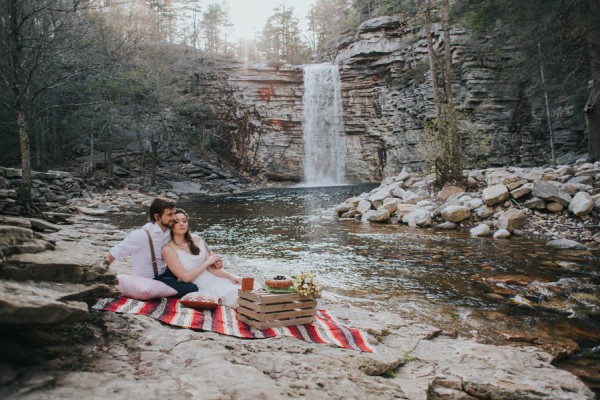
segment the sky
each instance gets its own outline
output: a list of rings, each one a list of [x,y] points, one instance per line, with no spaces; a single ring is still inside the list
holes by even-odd
[[[301,31],[306,31],[307,27],[306,16],[310,7],[317,1],[315,0],[222,0],[227,4],[229,11],[230,21],[233,25],[231,33],[230,40],[235,41],[239,39],[253,39],[256,31],[261,31],[268,17],[272,15],[274,8],[284,3],[286,9],[293,8],[293,16],[298,19]]]

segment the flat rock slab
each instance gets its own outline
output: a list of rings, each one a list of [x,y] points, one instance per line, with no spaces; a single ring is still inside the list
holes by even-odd
[[[65,296],[65,290],[57,290],[51,287],[42,287],[37,283],[29,283],[0,280],[0,320],[2,324],[17,325],[69,323],[88,319],[89,315],[87,303],[77,301],[58,301]]]
[[[441,336],[439,328],[404,320],[401,316],[384,311],[372,312],[349,306],[324,304],[340,321],[370,331],[370,339],[375,345],[376,353],[361,353],[284,337],[260,340],[244,340],[215,333],[176,329],[144,316],[103,313],[106,342],[88,350],[94,359],[86,371],[37,372],[28,380],[0,390],[0,394],[9,394],[28,389],[30,399],[80,399],[83,392],[90,398],[124,398],[273,399],[292,398],[325,399],[338,398],[419,399],[441,398],[452,399],[488,398],[493,399],[594,399],[593,393],[575,376],[550,365],[551,355],[535,348],[486,345],[467,339],[454,339]],[[54,383],[51,387],[41,385],[52,377]],[[379,376],[387,371],[390,378]]]
[[[90,282],[96,280],[104,283],[113,284],[116,279],[115,274],[102,264],[99,253],[88,253],[75,244],[61,244],[56,250],[33,254],[19,254],[12,256],[0,263],[0,278],[16,280],[27,280],[77,283]]]

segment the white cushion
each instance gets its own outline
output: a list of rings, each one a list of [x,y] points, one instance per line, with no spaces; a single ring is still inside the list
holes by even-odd
[[[139,300],[146,300],[156,298],[173,296],[177,294],[177,290],[172,288],[160,281],[145,277],[127,274],[117,274],[118,282],[116,288],[121,292],[123,296]]]

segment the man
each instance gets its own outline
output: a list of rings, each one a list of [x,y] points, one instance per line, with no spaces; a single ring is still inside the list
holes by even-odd
[[[167,198],[156,197],[151,204],[148,212],[149,222],[140,229],[130,232],[121,243],[110,249],[105,258],[109,265],[116,260],[121,260],[131,255],[132,260],[132,274],[136,275],[156,279],[177,290],[179,297],[198,290],[196,284],[182,282],[175,277],[167,267],[162,256],[162,247],[170,241],[170,228],[174,225],[175,208],[176,202]],[[156,263],[156,274],[154,268],[148,233],[152,239]]]

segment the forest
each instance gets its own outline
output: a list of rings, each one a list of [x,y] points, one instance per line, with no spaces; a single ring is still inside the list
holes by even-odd
[[[293,9],[282,0],[255,37],[233,42],[230,38],[231,27],[227,1],[161,0],[0,0],[0,35],[0,144],[0,165],[23,168],[23,200],[27,201],[31,185],[31,171],[68,166],[75,158],[88,156],[91,163],[83,168],[90,174],[95,167],[95,155],[102,155],[107,172],[111,171],[111,153],[115,151],[137,151],[141,156],[140,169],[154,171],[161,158],[170,156],[168,150],[182,144],[229,159],[228,138],[219,131],[203,125],[200,121],[211,118],[200,97],[194,95],[194,80],[217,75],[219,65],[231,59],[265,63],[275,66],[330,60],[338,43],[366,20],[389,15],[403,15],[417,26],[429,29],[431,23],[442,23],[447,33],[454,24],[465,26],[476,35],[487,38],[499,50],[514,49],[516,56],[498,66],[504,79],[517,83],[543,106],[549,142],[549,164],[557,159],[551,138],[556,112],[575,112],[587,129],[588,160],[600,160],[600,5],[595,0],[535,0],[524,2],[513,0],[405,0],[317,0],[308,14],[308,32],[302,32]],[[437,166],[449,180],[461,168],[461,137],[454,138],[450,48],[430,52],[430,67],[434,92],[440,147],[446,146],[449,158]],[[135,144],[127,140],[135,135]]]

